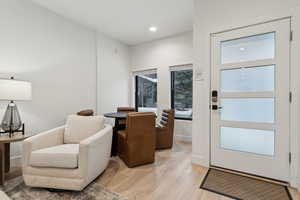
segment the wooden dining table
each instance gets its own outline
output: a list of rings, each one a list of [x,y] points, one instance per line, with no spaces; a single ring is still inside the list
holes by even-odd
[[[127,118],[127,112],[115,112],[111,113],[108,113],[104,114],[105,117],[110,118],[114,118],[115,120],[115,124],[113,130],[112,146],[111,151],[111,156],[117,156],[118,152],[118,131],[121,130],[121,127],[119,123],[119,120],[123,120]]]

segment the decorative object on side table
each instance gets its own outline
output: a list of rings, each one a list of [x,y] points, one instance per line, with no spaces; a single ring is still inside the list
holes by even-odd
[[[0,133],[9,133],[9,137],[11,137],[14,132],[20,132],[24,135],[25,130],[24,129],[25,127],[21,120],[17,106],[14,101],[24,101],[31,100],[32,96],[32,87],[30,82],[18,80],[15,80],[13,76],[9,79],[0,79],[0,100],[6,100],[11,102],[8,105],[2,121],[1,126],[2,131],[0,131]]]

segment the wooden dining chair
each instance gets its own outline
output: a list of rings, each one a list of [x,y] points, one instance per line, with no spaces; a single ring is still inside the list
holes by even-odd
[[[146,112],[140,113],[134,112],[128,114],[126,124],[126,129],[118,131],[118,154],[121,159],[125,162],[128,167],[133,167],[149,163],[153,163],[155,159],[155,114],[150,112]]]
[[[174,130],[174,119],[175,111],[171,109],[167,109],[169,110],[163,110],[160,123],[157,125],[156,130],[156,149],[163,149],[172,148],[173,144]]]
[[[118,107],[117,110],[117,112],[125,112],[127,113],[134,112],[136,111],[134,107]],[[122,125],[124,129],[126,127],[124,127],[126,124],[126,119],[123,119],[118,121],[119,125],[121,125],[122,128]]]
[[[117,110],[117,112],[135,112],[136,111],[134,107],[118,107]]]

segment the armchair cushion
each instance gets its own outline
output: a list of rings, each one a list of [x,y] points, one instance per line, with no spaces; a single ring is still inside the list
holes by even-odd
[[[60,145],[41,149],[33,151],[31,154],[29,164],[34,167],[42,167],[63,168],[68,168],[73,169],[78,167],[79,144],[62,144],[64,145]]]
[[[104,117],[102,116],[86,116],[70,115],[67,120],[65,128],[64,137],[64,143],[69,144],[78,144],[83,140],[93,135],[98,132],[104,128]]]

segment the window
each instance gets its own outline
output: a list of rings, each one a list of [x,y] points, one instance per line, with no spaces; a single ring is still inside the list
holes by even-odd
[[[191,120],[192,118],[192,109],[193,77],[193,72],[191,64],[186,66],[181,66],[171,67],[171,105],[172,109],[175,109],[175,118],[178,119],[182,119]]]
[[[139,73],[135,75],[135,102],[136,110],[140,112],[155,112],[156,114],[157,106],[157,73],[152,71],[147,73]]]

